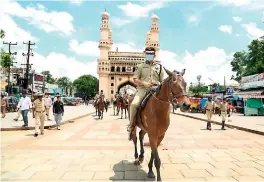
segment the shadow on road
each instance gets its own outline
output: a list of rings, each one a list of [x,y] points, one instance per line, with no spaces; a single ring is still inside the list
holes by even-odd
[[[113,166],[114,176],[110,177],[109,180],[113,180],[114,181],[118,180],[137,181],[155,181],[155,178],[148,178],[147,176],[147,172],[142,169],[141,170],[142,166],[138,166],[134,165],[135,164],[126,160],[124,160],[119,162]]]

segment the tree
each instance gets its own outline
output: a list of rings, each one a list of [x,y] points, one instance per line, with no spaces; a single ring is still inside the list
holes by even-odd
[[[12,63],[14,59],[15,58],[8,53],[5,53],[2,49],[1,51],[1,58],[0,63],[2,68],[8,68],[12,66]]]
[[[64,90],[66,94],[68,94],[67,91],[67,89],[70,83],[70,79],[67,77],[62,77],[58,79],[57,82],[57,83],[59,87],[63,88],[63,90]]]
[[[51,71],[42,71],[41,74],[46,75],[46,82],[52,84],[56,83],[55,82],[55,80],[50,72]]]
[[[5,31],[1,29],[0,32],[0,37],[2,40],[5,36]]]
[[[191,84],[189,88],[189,92],[190,91],[193,93],[198,93],[196,94],[203,93],[204,93],[208,91],[208,87],[202,84],[194,85]]]
[[[241,77],[255,74],[262,73],[264,70],[264,40],[253,40],[248,46],[248,52],[244,51],[236,52],[233,56],[233,60],[231,61],[232,71],[236,72],[236,76],[235,80],[240,81],[241,79]]]
[[[98,88],[99,85],[98,84],[99,82],[97,78],[91,75],[85,75],[81,76],[74,81],[73,84],[76,88],[77,89],[77,93],[80,97],[84,98],[85,97],[94,97],[96,95]]]

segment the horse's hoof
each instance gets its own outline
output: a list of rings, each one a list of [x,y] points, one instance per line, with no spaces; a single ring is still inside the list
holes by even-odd
[[[140,162],[137,158],[134,162],[134,165],[140,165]]]
[[[148,174],[148,178],[155,178],[155,176],[153,172],[149,172]]]
[[[139,157],[139,161],[141,164],[144,160],[144,157],[140,158],[142,157]]]

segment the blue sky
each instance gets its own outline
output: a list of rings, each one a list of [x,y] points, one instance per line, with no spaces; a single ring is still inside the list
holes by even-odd
[[[49,69],[56,76],[69,76],[72,80],[83,74],[89,73],[96,76],[96,60],[99,56],[98,43],[100,39],[100,17],[105,8],[110,15],[110,24],[113,34],[114,47],[118,46],[120,51],[142,51],[144,47],[146,37],[146,33],[149,29],[151,24],[151,16],[153,12],[159,16],[160,34],[160,42],[161,46],[160,57],[163,65],[175,69],[179,69],[187,68],[186,79],[190,82],[195,82],[197,74],[201,74],[204,82],[208,83],[208,77],[218,82],[222,82],[222,76],[230,77],[233,73],[231,72],[230,61],[234,52],[246,49],[248,44],[252,39],[257,38],[264,34],[264,23],[260,22],[264,11],[264,1],[258,0],[253,1],[245,0],[237,0],[193,1],[146,2],[130,1],[102,1],[95,2],[78,0],[77,2],[71,1],[50,2],[40,1],[22,1],[20,2],[5,0],[4,8],[1,13],[0,26],[7,32],[6,41],[18,41],[21,45],[21,41],[34,40],[37,46],[32,49],[36,53],[32,60],[34,69],[40,71]],[[18,62],[24,62],[23,57],[17,55]],[[18,46],[16,51],[21,51],[26,47]]]

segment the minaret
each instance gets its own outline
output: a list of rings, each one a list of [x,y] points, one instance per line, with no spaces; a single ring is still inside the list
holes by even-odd
[[[145,46],[147,47],[151,46],[149,44],[150,42],[151,34],[149,30],[147,33],[147,34]]]
[[[105,9],[105,12],[103,12],[101,18],[101,28],[100,26],[101,34],[101,38],[99,42],[100,56],[98,60],[97,71],[97,72],[99,75],[99,91],[102,90],[103,90],[107,99],[109,98],[109,87],[108,78],[110,71],[110,62],[108,59],[108,52],[110,51],[112,44],[112,36],[109,24],[109,14],[108,14]]]
[[[148,41],[148,45],[155,48],[156,50],[156,61],[160,61],[159,58],[160,43],[159,38],[159,23],[158,25],[159,17],[157,15],[153,14],[151,18],[152,22],[150,33],[150,40]]]

